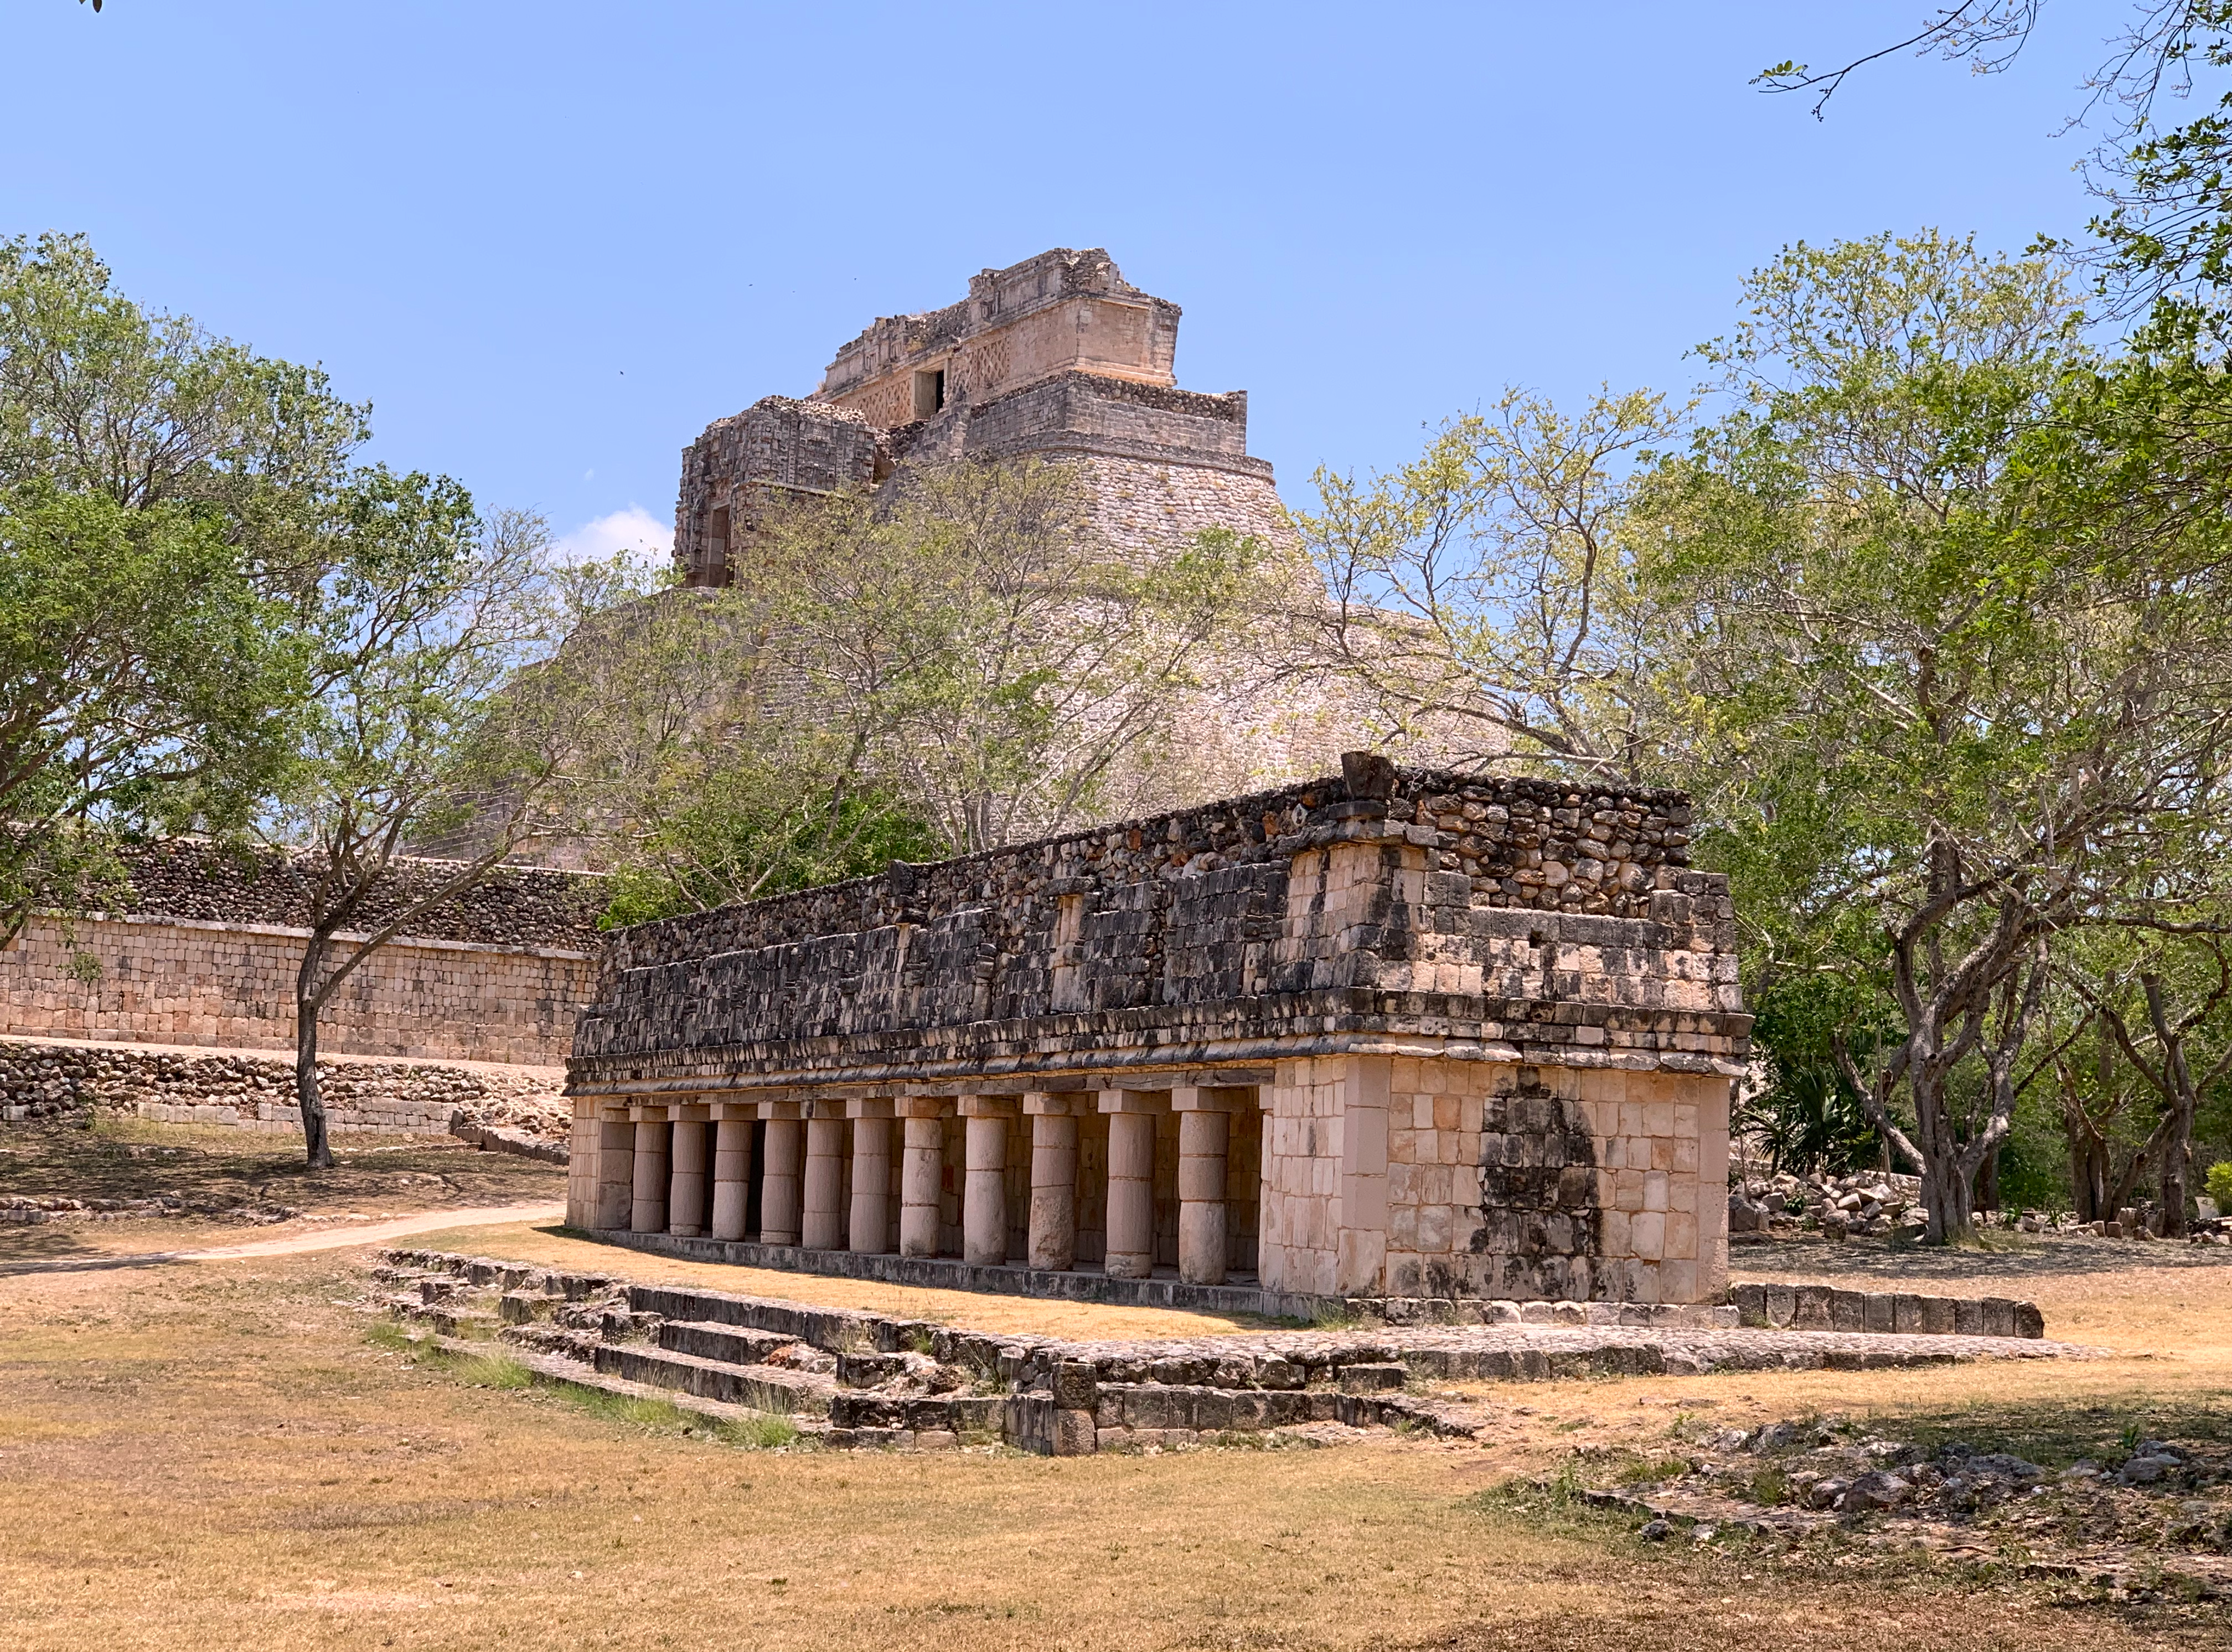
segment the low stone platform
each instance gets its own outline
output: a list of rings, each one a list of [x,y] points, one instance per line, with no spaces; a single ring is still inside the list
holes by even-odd
[[[1740,1317],[1733,1306],[1603,1302],[1523,1302],[1504,1299],[1320,1295],[1263,1290],[1246,1277],[1222,1285],[1187,1285],[1170,1268],[1146,1278],[1115,1278],[1092,1264],[1057,1272],[1014,1264],[977,1264],[951,1257],[916,1257],[614,1230],[587,1234],[597,1241],[692,1261],[876,1281],[916,1287],[975,1291],[1050,1299],[1297,1320],[1368,1317],[1397,1325],[1540,1324],[1735,1326]]]
[[[1476,1438],[1490,1419],[1476,1402],[1422,1392],[1420,1384],[1620,1375],[1690,1376],[1719,1369],[1888,1369],[1975,1359],[2080,1356],[2087,1350],[2039,1338],[1768,1330],[1711,1326],[1522,1324],[1252,1331],[1188,1338],[1091,1341],[1002,1337],[931,1322],[437,1252],[399,1250],[383,1252],[381,1305],[444,1337],[497,1340],[531,1351],[526,1365],[542,1380],[634,1395],[650,1387],[726,1417],[738,1407],[791,1416],[802,1434],[832,1447],[956,1447],[973,1438],[1053,1455],[1205,1443],[1328,1425],[1405,1427],[1445,1436]]]

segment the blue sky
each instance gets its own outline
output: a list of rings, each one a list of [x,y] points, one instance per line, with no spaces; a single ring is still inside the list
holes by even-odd
[[[1982,80],[1939,61],[1891,58],[1849,84],[1819,124],[1800,98],[1761,96],[1749,77],[1785,55],[1824,64],[1911,34],[1927,3],[1679,3],[944,5],[575,4],[559,0],[336,4],[218,0],[0,0],[0,52],[10,105],[0,127],[0,233],[88,231],[131,295],[280,355],[323,362],[343,393],[373,403],[379,457],[461,477],[486,504],[535,506],[585,544],[665,530],[683,447],[704,424],[771,392],[807,392],[835,348],[876,316],[951,302],[972,272],[1057,245],[1108,247],[1131,281],[1184,305],[1179,382],[1251,393],[1252,442],[1298,503],[1317,464],[1366,471],[1401,462],[1430,425],[1516,383],[1577,397],[1603,380],[1682,389],[1697,375],[1684,352],[1729,324],[1741,275],[1789,242],[1936,225],[2009,248],[2084,225],[2080,137],[2055,136],[2125,0],[2060,0],[2013,73]]]

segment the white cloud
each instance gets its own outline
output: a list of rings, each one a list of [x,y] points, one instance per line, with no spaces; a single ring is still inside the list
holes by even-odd
[[[591,520],[557,539],[555,548],[556,560],[568,563],[607,559],[624,552],[661,558],[672,556],[672,524],[661,522],[639,506],[632,504],[625,509]]]

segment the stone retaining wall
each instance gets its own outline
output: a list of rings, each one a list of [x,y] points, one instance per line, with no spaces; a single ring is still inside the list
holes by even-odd
[[[2042,1313],[2034,1303],[1997,1298],[1974,1298],[1838,1290],[1828,1286],[1748,1283],[1732,1286],[1728,1294],[1742,1325],[1753,1327],[2039,1338],[2046,1335]]]

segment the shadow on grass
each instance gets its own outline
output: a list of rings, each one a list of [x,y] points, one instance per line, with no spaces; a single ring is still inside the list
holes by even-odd
[[[395,1207],[420,1208],[514,1202],[563,1187],[565,1167],[473,1148],[451,1138],[338,1138],[333,1169],[314,1171],[305,1164],[299,1136],[163,1123],[112,1115],[94,1115],[89,1128],[79,1124],[16,1126],[0,1135],[0,1193],[122,1200],[165,1197],[185,1201],[197,1214],[218,1215],[239,1206],[274,1202],[313,1210]]]
[[[1911,1441],[1930,1449],[1958,1441],[1981,1452],[2005,1452],[2049,1468],[2063,1468],[2082,1459],[2119,1463],[2141,1440],[2158,1440],[2187,1447],[2232,1447],[2232,1392],[2197,1389],[2121,1400],[2099,1396],[2036,1397],[2003,1402],[1975,1395],[1943,1406],[1865,1414],[1866,1425],[1888,1437]]]
[[[1731,1246],[1729,1262],[1732,1275],[1771,1278],[1892,1277],[1914,1282],[1950,1285],[2153,1269],[2232,1268],[2232,1248],[2165,1240],[2130,1242],[2070,1235],[1994,1235],[1974,1246],[1932,1246],[1889,1239],[1821,1240],[1778,1239]]]

